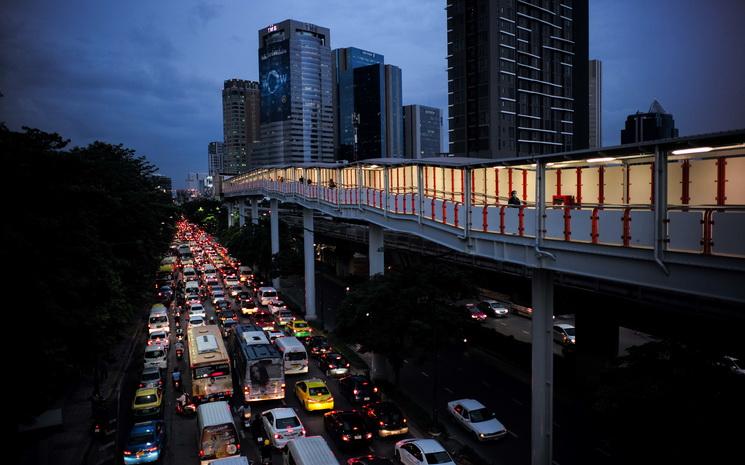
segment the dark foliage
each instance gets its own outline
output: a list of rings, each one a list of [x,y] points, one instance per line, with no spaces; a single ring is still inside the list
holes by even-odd
[[[26,328],[20,349],[25,408],[12,410],[20,421],[41,412],[83,377],[88,380],[96,365],[104,362],[112,345],[132,328],[132,319],[141,312],[151,296],[151,288],[160,258],[166,251],[173,235],[176,212],[169,196],[158,189],[151,178],[156,169],[132,150],[101,142],[66,150],[67,142],[58,135],[27,128],[22,132],[13,132],[0,124],[0,147],[10,180],[6,195],[8,210],[3,221],[5,261],[15,277],[13,293],[25,302],[17,313]]]

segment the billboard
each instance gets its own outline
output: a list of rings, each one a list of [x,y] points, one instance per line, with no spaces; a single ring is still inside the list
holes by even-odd
[[[261,123],[267,123],[289,119],[290,114],[290,78],[289,40],[268,44],[259,50],[259,67],[261,94]]]

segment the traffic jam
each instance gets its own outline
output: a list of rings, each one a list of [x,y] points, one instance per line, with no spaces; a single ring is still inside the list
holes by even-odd
[[[140,381],[131,404],[133,423],[123,454],[124,464],[153,463],[282,464],[455,464],[453,459],[436,439],[418,439],[401,409],[387,398],[373,382],[357,370],[304,320],[285,305],[276,289],[257,279],[252,269],[231,258],[227,250],[197,226],[181,220],[169,255],[162,260],[155,285],[157,302],[152,306],[147,321],[147,338]],[[449,412],[463,423],[479,441],[503,436],[507,431],[482,404],[471,398],[448,403]]]

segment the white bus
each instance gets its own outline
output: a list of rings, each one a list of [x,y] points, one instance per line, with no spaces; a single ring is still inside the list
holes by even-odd
[[[283,357],[284,370],[286,374],[299,374],[308,372],[308,355],[305,347],[296,337],[279,337],[273,342]]]

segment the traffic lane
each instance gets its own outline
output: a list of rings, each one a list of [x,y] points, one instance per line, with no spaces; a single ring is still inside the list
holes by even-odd
[[[480,456],[498,463],[530,463],[530,429],[529,402],[526,398],[524,385],[517,384],[509,377],[493,370],[486,373],[482,367],[474,367],[472,361],[460,354],[441,352],[438,357],[438,380],[437,399],[438,419],[458,441],[476,450]],[[490,410],[495,412],[497,419],[502,422],[508,431],[508,435],[499,440],[484,442],[478,441],[453,419],[447,408],[447,402],[464,398],[472,398],[480,401]],[[432,412],[432,401],[435,378],[432,360],[417,361],[409,360],[403,367],[400,374],[400,388],[427,413]]]

